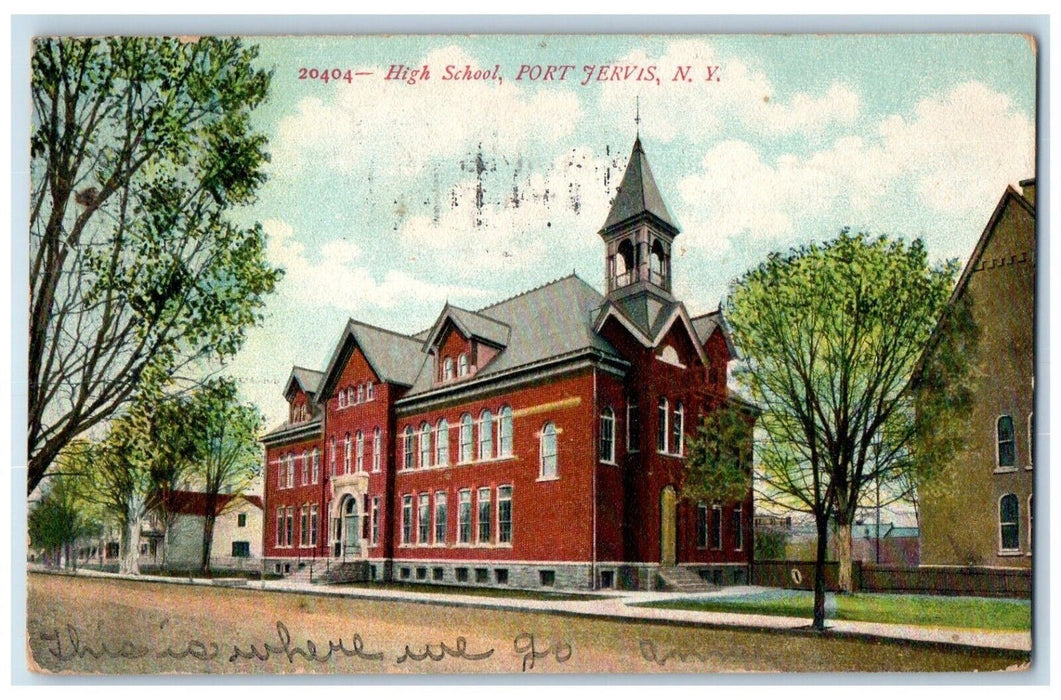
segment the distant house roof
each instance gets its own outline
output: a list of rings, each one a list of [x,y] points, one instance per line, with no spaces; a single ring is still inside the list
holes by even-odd
[[[172,513],[205,517],[208,511],[207,494],[193,491],[175,491],[169,492],[165,499],[168,510]],[[218,494],[215,512],[215,516],[223,512],[232,501],[239,499],[245,500],[260,509],[264,508],[262,498],[256,495],[232,494]]]
[[[636,138],[626,170],[602,230],[606,232],[640,216],[649,215],[659,221],[674,234],[678,233],[678,228],[664,202],[653,176],[639,138]]]

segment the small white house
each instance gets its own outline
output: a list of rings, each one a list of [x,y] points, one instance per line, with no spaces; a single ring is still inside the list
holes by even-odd
[[[257,570],[260,566],[263,522],[261,497],[254,495],[219,494],[218,497],[211,552],[211,569]],[[165,547],[165,563],[168,568],[196,568],[200,564],[207,503],[206,494],[194,491],[172,491],[169,496],[169,510],[175,517],[167,535],[159,531],[163,537],[161,542],[156,543],[143,539],[141,543],[141,564],[161,565],[163,561],[162,545]]]

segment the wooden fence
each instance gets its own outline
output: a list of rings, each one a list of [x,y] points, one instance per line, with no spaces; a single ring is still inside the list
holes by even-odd
[[[1031,598],[1032,578],[1031,569],[1010,569],[979,567],[908,567],[893,565],[880,565],[854,561],[852,574],[855,591],[1026,598]],[[813,589],[814,563],[807,561],[779,560],[761,560],[754,563],[752,580],[757,585],[803,590]],[[825,563],[825,580],[827,590],[837,590],[838,564],[834,560]]]

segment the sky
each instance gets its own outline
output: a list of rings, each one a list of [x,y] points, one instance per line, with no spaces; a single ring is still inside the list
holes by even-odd
[[[257,39],[260,66],[274,71],[269,101],[254,112],[255,127],[269,139],[268,179],[254,204],[232,214],[243,223],[261,222],[268,235],[268,258],[287,272],[241,351],[226,368],[274,427],[287,416],[282,390],[293,364],[323,370],[349,317],[409,334],[431,326],[446,302],[473,310],[572,273],[602,290],[605,263],[600,231],[638,133],[665,202],[680,228],[673,261],[674,291],[694,315],[716,308],[734,280],[773,251],[833,237],[844,227],[905,238],[922,237],[934,259],[967,258],[1006,186],[1035,175],[1035,48],[1021,35],[909,35],[525,36],[447,36]],[[402,67],[428,69],[428,78],[390,79]],[[448,65],[460,76],[480,70],[487,79],[445,80]]]

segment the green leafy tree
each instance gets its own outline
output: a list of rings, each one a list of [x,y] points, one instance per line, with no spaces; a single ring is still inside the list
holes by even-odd
[[[246,328],[260,320],[264,297],[272,292],[281,273],[266,262],[261,225],[242,226],[230,220],[232,210],[252,202],[264,176],[266,138],[251,127],[251,113],[266,100],[271,74],[254,67],[258,49],[227,38],[43,38],[35,41],[31,72],[30,315],[28,371],[28,492],[32,493],[66,443],[115,415],[134,398],[147,380],[163,384],[192,362],[232,355],[242,344]]]
[[[219,512],[220,494],[241,494],[261,472],[262,453],[258,438],[264,420],[257,407],[239,402],[236,384],[228,379],[217,379],[210,382],[198,391],[194,399],[191,414],[195,416],[194,438],[197,443],[197,463],[193,471],[202,486],[206,503],[201,556],[201,571],[209,573],[215,521]]]
[[[98,535],[102,530],[101,513],[86,500],[89,485],[88,462],[91,446],[85,441],[75,440],[65,448],[56,461],[61,467],[60,472],[49,478],[42,490],[41,498],[31,506],[28,516],[28,533],[33,546],[55,553],[65,551],[66,566],[76,569],[76,553],[71,551],[77,540]]]
[[[918,362],[947,303],[957,267],[954,262],[931,266],[920,239],[910,243],[844,232],[835,239],[772,255],[737,281],[727,304],[727,317],[744,360],[736,375],[762,413],[758,425],[765,437],[758,453],[758,489],[764,502],[812,514],[817,532],[813,628],[824,629],[824,564],[830,520],[835,518],[841,586],[851,590],[851,525],[867,488],[879,478],[892,479],[914,462],[908,458],[927,417],[915,411],[912,384]],[[934,418],[943,420],[949,412],[941,410]]]
[[[752,486],[752,460],[754,413],[749,407],[731,403],[707,413],[702,417],[695,434],[686,441],[686,446],[681,494],[684,499],[695,502],[727,502],[744,500]]]
[[[150,414],[141,403],[136,403],[123,415],[111,420],[106,437],[92,446],[90,475],[91,487],[86,498],[104,509],[109,519],[119,526],[119,573],[139,574],[139,546],[141,522],[154,507],[158,492],[152,478],[151,444],[148,437],[150,429]]]

